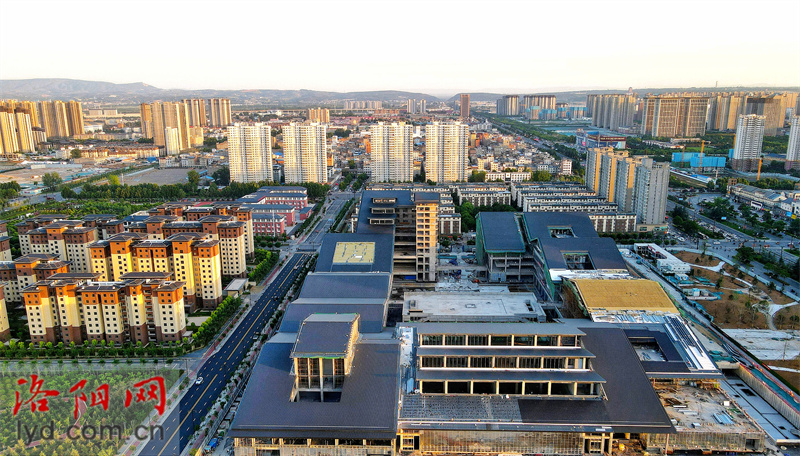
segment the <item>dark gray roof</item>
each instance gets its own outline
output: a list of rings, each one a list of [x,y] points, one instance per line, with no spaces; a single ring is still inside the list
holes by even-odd
[[[292,357],[314,357],[337,356],[344,357],[347,353],[353,326],[357,323],[358,315],[354,314],[312,314],[301,323],[295,344],[292,353]]]
[[[535,239],[551,238],[550,234],[549,227],[570,227],[576,238],[599,238],[593,224],[586,213],[570,212],[525,212],[523,215],[523,221],[529,242]]]
[[[393,264],[394,236],[390,234],[332,233],[328,233],[324,238],[315,269],[316,272],[382,272],[391,273]],[[372,263],[357,263],[337,264],[333,263],[336,247],[339,242],[347,242],[364,243],[369,242],[374,243],[374,259]]]
[[[484,250],[490,252],[514,252],[525,253],[525,246],[520,227],[515,214],[511,212],[482,212],[478,214],[477,222],[482,233]]]
[[[588,336],[583,338],[585,347],[598,357],[592,364],[594,371],[607,381],[603,387],[606,394],[606,400],[598,401],[549,401],[520,399],[518,402],[523,422],[548,425],[577,427],[582,426],[611,426],[614,432],[663,432],[675,433],[670,420],[643,369],[623,330],[612,327],[599,328],[595,327],[583,328]]]
[[[340,302],[346,303],[348,299],[362,299],[385,300],[389,296],[391,281],[391,274],[385,273],[326,273],[316,272],[308,274],[305,280],[298,299],[313,299],[342,300]]]
[[[606,269],[623,270],[628,269],[613,239],[599,237],[586,213],[523,212],[523,223],[529,242],[537,241],[545,257],[548,269],[567,269],[567,264],[564,258],[565,253],[587,253],[594,269],[602,270]],[[550,236],[550,228],[570,228],[575,237],[558,238]]]
[[[399,382],[399,344],[395,341],[362,341],[356,344],[353,365],[349,376],[345,379],[340,402],[290,402],[294,378],[290,373],[292,365],[290,357],[292,343],[271,342],[262,349],[231,427],[230,436],[248,438],[289,437],[394,439],[396,435]]]
[[[440,201],[440,192],[424,191],[418,191],[413,193],[413,201],[421,203],[438,202]]]
[[[376,207],[413,207],[412,194],[411,190],[369,190],[362,193],[356,232],[361,234],[370,233],[394,233],[394,225],[370,225],[369,218],[380,218],[395,219],[396,215],[388,215],[382,216],[371,214],[371,208]],[[392,198],[396,200],[394,203],[373,203],[374,198]]]
[[[340,304],[328,303],[299,303],[295,301],[289,304],[282,319],[280,329],[281,332],[297,332],[302,322],[311,315],[317,313],[352,314],[359,314],[359,333],[378,333],[383,330],[386,316],[387,308],[385,302],[380,304],[372,303],[344,303]]]

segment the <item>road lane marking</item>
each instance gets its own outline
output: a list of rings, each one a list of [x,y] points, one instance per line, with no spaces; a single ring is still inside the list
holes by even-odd
[[[158,456],[161,456],[166,449],[167,444],[171,441],[180,429],[187,418],[191,417],[193,411],[200,399],[198,399],[191,408],[186,416],[179,424],[178,427],[164,444],[161,451],[158,454]],[[217,376],[216,374],[208,384],[206,388],[203,392],[201,396],[205,394],[208,389],[213,383]]]

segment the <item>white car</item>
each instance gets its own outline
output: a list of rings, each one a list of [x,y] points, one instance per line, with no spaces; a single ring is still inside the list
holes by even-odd
[[[203,383],[204,379],[203,377],[198,377],[195,383],[197,385],[199,385]]]

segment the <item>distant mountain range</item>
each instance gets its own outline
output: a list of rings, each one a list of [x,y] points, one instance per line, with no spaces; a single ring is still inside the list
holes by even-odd
[[[397,102],[409,99],[424,99],[430,102],[443,101],[429,94],[389,90],[383,91],[341,92],[306,90],[278,90],[264,89],[242,90],[226,90],[206,89],[202,90],[162,89],[141,82],[124,84],[117,84],[108,82],[65,79],[24,79],[22,80],[0,80],[0,98],[13,98],[37,100],[46,99],[78,99],[89,102],[127,104],[162,100],[169,101],[187,98],[206,98],[223,97],[231,99],[232,104],[242,105],[288,107],[314,105],[342,105],[343,100]]]
[[[0,98],[11,98],[35,100],[52,99],[77,99],[87,102],[107,103],[120,106],[160,100],[170,101],[185,98],[204,98],[223,97],[231,99],[232,104],[242,107],[280,107],[284,108],[318,106],[342,107],[344,100],[367,101],[382,101],[388,103],[401,103],[409,99],[424,99],[429,103],[443,101],[451,104],[459,100],[459,94],[447,99],[421,93],[389,90],[381,91],[343,92],[304,90],[278,90],[264,89],[242,90],[226,90],[206,89],[202,90],[162,89],[141,82],[122,84],[108,82],[50,78],[39,79],[0,80]],[[799,87],[692,87],[688,88],[651,88],[633,89],[637,94],[681,91],[758,91],[762,90],[785,91],[800,91]],[[557,95],[558,102],[585,102],[587,94],[606,93],[623,93],[627,89],[613,90],[583,90],[552,92],[541,91],[529,93],[548,93]],[[505,94],[501,93],[471,92],[471,102],[493,102]]]

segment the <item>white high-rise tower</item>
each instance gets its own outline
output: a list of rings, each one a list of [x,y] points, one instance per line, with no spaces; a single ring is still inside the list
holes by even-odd
[[[272,181],[271,127],[263,123],[248,124],[236,123],[227,129],[230,171],[230,181],[246,183],[251,182]]]
[[[286,183],[302,183],[306,182],[327,183],[327,153],[326,130],[325,125],[314,123],[307,123],[301,124],[291,123],[283,128],[284,146],[284,171]]]
[[[388,124],[380,122],[370,128],[370,137],[372,182],[409,182],[413,180],[413,159],[412,126],[403,122]]]

